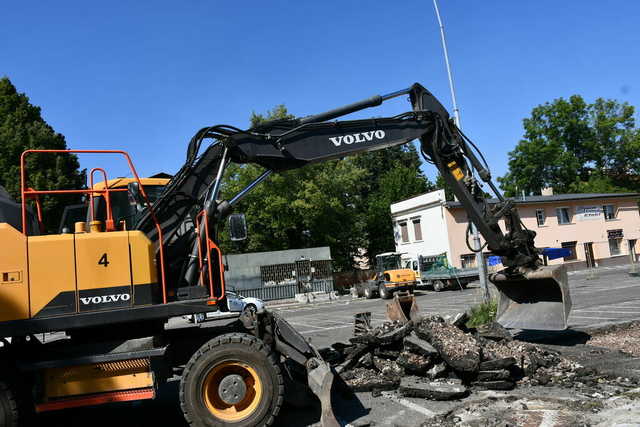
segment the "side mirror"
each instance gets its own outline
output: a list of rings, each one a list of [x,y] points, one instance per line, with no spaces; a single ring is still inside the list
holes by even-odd
[[[139,212],[143,210],[145,206],[145,201],[141,193],[139,185],[137,181],[132,181],[127,186],[128,194],[131,202],[136,205],[136,208]]]
[[[241,241],[247,239],[247,227],[245,217],[245,215],[241,213],[237,214],[231,214],[229,217],[229,223],[230,237],[231,241]]]

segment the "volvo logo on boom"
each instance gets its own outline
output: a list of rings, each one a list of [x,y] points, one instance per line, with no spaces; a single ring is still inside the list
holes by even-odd
[[[381,130],[371,131],[352,134],[328,138],[337,148],[343,144],[350,145],[356,143],[369,142],[375,139],[379,140],[385,138],[385,132]]]

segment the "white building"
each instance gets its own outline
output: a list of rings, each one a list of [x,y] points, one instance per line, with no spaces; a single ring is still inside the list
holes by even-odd
[[[604,194],[549,194],[515,199],[515,203],[523,224],[537,234],[535,241],[538,248],[570,248],[570,255],[562,259],[549,260],[549,264],[566,263],[570,269],[617,264],[640,260],[640,193]],[[428,256],[446,253],[449,263],[456,267],[475,267],[475,255],[465,244],[469,216],[458,201],[446,201],[444,191],[439,190],[395,203],[390,206],[397,252],[406,253],[404,259],[417,259],[418,255]],[[498,225],[505,231],[504,220],[500,220]],[[488,200],[493,204],[497,200]]]
[[[403,259],[417,259],[418,255],[435,255],[445,253],[450,254],[449,233],[445,216],[446,202],[444,190],[438,190],[395,203],[390,206],[397,252],[403,253]]]

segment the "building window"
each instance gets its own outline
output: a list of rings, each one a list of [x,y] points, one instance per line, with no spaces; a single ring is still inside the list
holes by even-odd
[[[474,254],[463,254],[465,255],[461,255],[460,260],[461,258],[461,264],[462,268],[476,268],[476,255]]]
[[[621,245],[622,239],[620,238],[611,238],[609,239],[609,243],[610,255],[613,256],[620,255],[621,253]]]
[[[565,207],[559,207],[561,208],[556,208],[556,212],[558,223],[559,224],[570,224],[571,222],[571,217],[569,212],[569,208]]]
[[[565,248],[570,250],[570,254],[569,255],[564,257],[565,262],[566,261],[570,261],[575,260],[577,259],[576,250],[577,241],[573,241],[569,242],[562,242],[561,245],[562,248]]]
[[[544,226],[546,218],[545,211],[544,209],[536,209],[536,213],[537,223],[538,226]]]
[[[406,243],[409,242],[408,232],[407,223],[405,222],[403,222],[398,225],[400,225],[401,237],[402,243]]]
[[[606,220],[614,220],[616,217],[616,213],[615,206],[613,205],[603,205],[602,207],[605,219]]]
[[[413,223],[415,240],[418,241],[422,241],[421,221],[420,218],[417,218],[412,220]]]

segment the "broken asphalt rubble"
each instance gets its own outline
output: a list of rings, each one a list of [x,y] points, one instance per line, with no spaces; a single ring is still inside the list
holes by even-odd
[[[349,345],[338,343],[323,351],[323,357],[330,362],[352,390],[358,392],[395,390],[403,396],[425,398],[435,400],[449,400],[463,398],[469,394],[470,389],[487,390],[511,390],[518,384],[536,385],[549,383],[552,379],[557,382],[580,369],[580,365],[563,358],[558,354],[530,344],[514,341],[508,331],[496,322],[476,329],[465,327],[466,315],[457,315],[449,322],[439,316],[424,317],[404,324],[397,322],[386,322],[380,327],[360,329]]]

